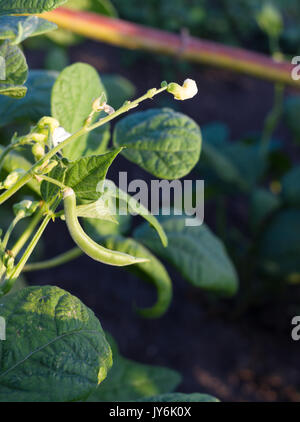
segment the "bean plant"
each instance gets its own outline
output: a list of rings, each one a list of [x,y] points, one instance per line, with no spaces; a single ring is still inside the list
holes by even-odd
[[[201,131],[197,123],[184,114],[168,109],[155,108],[145,111],[135,110],[140,104],[161,95],[172,95],[175,100],[187,100],[197,93],[196,83],[188,78],[183,85],[163,81],[159,87],[150,89],[138,99],[122,98],[128,94],[128,84],[118,77],[106,78],[105,86],[96,70],[88,64],[76,63],[63,69],[61,73],[45,71],[29,71],[20,43],[26,39],[44,34],[56,28],[54,24],[34,15],[62,4],[64,0],[21,0],[0,1],[0,118],[1,136],[0,157],[1,179],[0,187],[1,223],[0,264],[0,315],[6,329],[0,340],[0,401],[118,401],[127,400],[174,401],[216,401],[213,397],[197,393],[190,395],[172,394],[180,382],[179,373],[170,369],[139,364],[120,356],[115,340],[105,332],[93,312],[78,299],[55,285],[27,287],[21,286],[23,271],[49,268],[71,260],[83,253],[102,264],[124,267],[156,287],[157,301],[152,307],[136,310],[143,318],[158,318],[167,311],[172,299],[172,282],[158,255],[177,267],[187,281],[204,290],[229,296],[236,292],[238,284],[237,273],[222,243],[205,224],[198,227],[185,227],[184,216],[155,217],[120,189],[114,191],[118,206],[125,206],[146,220],[130,235],[129,216],[112,215],[106,191],[98,191],[99,183],[105,182],[108,171],[120,154],[156,177],[162,179],[177,179],[188,175],[199,160],[202,142]],[[39,254],[37,247],[46,228],[51,224],[55,231],[57,219],[64,220],[76,248],[44,262],[31,262],[32,255]],[[111,144],[110,122],[121,117],[114,127]]]

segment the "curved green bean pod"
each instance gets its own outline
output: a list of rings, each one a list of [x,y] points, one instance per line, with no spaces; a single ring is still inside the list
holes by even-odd
[[[109,265],[118,266],[126,266],[139,263],[148,262],[150,260],[143,258],[137,258],[128,254],[108,249],[98,244],[87,235],[82,228],[78,220],[76,210],[76,195],[72,188],[66,188],[63,192],[64,206],[66,223],[71,236],[80,249],[89,256],[95,260]]]

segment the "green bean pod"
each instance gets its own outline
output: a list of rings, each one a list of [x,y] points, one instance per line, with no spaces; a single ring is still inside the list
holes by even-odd
[[[95,260],[109,265],[118,266],[126,266],[139,263],[148,262],[150,260],[143,258],[137,258],[128,254],[108,249],[98,244],[85,233],[80,224],[76,212],[76,195],[72,188],[65,188],[63,193],[65,216],[66,223],[71,236],[80,249],[86,254]]]

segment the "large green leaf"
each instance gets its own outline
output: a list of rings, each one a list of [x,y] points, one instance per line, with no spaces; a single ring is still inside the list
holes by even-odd
[[[0,81],[0,94],[10,96],[16,98],[21,98],[25,96],[27,88],[23,86],[27,78],[28,72],[28,68],[26,60],[24,55],[18,46],[12,45],[7,41],[0,41],[0,55],[4,58],[6,67],[5,70],[5,79]]]
[[[176,371],[163,367],[146,365],[132,361],[121,356],[115,343],[108,337],[109,342],[112,348],[114,364],[106,379],[88,399],[88,401],[95,402],[107,402],[134,401],[148,397],[173,391],[181,381],[181,377]]]
[[[93,312],[78,299],[65,291],[55,287],[45,286],[27,288],[6,297],[0,301],[0,315],[6,319],[6,341],[0,341],[0,401],[17,401],[21,402],[30,401],[71,401],[85,399],[106,376],[112,362],[110,349],[101,326]]]
[[[215,121],[202,126],[202,132],[203,142],[208,142],[213,144],[214,145],[220,145],[225,142],[229,141],[230,136],[230,132],[228,126],[225,124],[221,122],[217,121]]]
[[[203,152],[200,160],[197,166],[197,170],[207,183],[223,191],[235,192],[237,187],[240,191],[247,192],[252,189],[260,178],[264,170],[266,162],[264,156],[260,155],[258,146],[254,144],[248,144],[241,141],[233,142],[229,142],[229,135],[227,127],[220,123],[208,124],[203,129]]]
[[[212,396],[206,394],[196,393],[188,394],[180,393],[174,392],[176,393],[168,393],[148,398],[139,401],[152,402],[182,402],[180,403],[189,402],[219,402],[219,400]]]
[[[0,39],[9,39],[12,44],[19,44],[27,38],[40,35],[57,28],[55,24],[44,19],[33,16],[26,17],[22,16],[0,16]]]
[[[133,84],[127,79],[121,76],[117,75],[103,75],[102,80],[104,86],[106,90],[108,98],[108,102],[113,108],[117,109],[121,107],[125,101],[130,100],[134,96],[135,92],[135,88]]]
[[[26,80],[25,86],[28,90],[27,94],[24,98],[17,101],[14,99],[4,96],[0,96],[0,127],[12,123],[17,119],[28,120],[35,122],[44,116],[51,115],[50,102],[51,90],[57,76],[56,72],[33,70],[28,73],[29,75],[27,82]]]
[[[65,185],[73,188],[77,198],[88,201],[94,201],[99,199],[100,193],[96,191],[98,183],[105,179],[108,170],[114,159],[119,153],[121,149],[117,149],[102,155],[99,155],[84,157],[78,160],[69,167],[65,177]]]
[[[269,273],[274,276],[287,278],[297,275],[300,281],[300,241],[300,209],[287,209],[277,214],[270,222],[268,227],[263,234],[258,247],[260,259],[263,268]]]
[[[166,108],[164,109],[153,109],[143,112],[137,112],[126,117],[116,125],[114,133],[114,145],[127,147],[121,152],[127,159],[139,165],[144,169],[159,178],[168,179],[175,179],[180,178],[188,174],[196,164],[199,159],[201,147],[201,133],[197,124],[191,119],[183,114]]]
[[[297,166],[292,169],[283,177],[282,182],[282,197],[284,201],[285,202],[290,205],[300,206],[300,166]]]
[[[279,197],[275,195],[271,192],[266,189],[262,188],[258,188],[253,191],[250,200],[250,222],[253,229],[258,229],[274,211],[278,209],[281,203]]]
[[[97,71],[90,65],[82,63],[76,63],[62,70],[53,87],[51,102],[52,115],[59,121],[61,126],[68,132],[73,134],[83,126],[92,109],[92,104],[95,99],[106,94]],[[63,149],[63,155],[71,160],[75,160],[85,155],[96,154],[103,152],[103,148],[101,147],[101,143],[109,138],[109,125],[105,125],[99,128],[95,133],[91,132],[77,139]]]
[[[139,313],[146,318],[157,318],[163,315],[167,310],[172,299],[172,282],[165,268],[157,258],[147,249],[138,242],[133,239],[120,236],[109,236],[104,239],[103,243],[106,248],[119,251],[137,257],[148,258],[149,262],[132,266],[124,269],[126,269],[147,282],[154,285],[157,290],[157,301],[154,306],[144,309],[139,310]]]
[[[185,216],[173,216],[171,217],[160,217],[161,223],[168,237],[168,248],[163,248],[157,236],[149,226],[144,224],[135,230],[134,237],[161,257],[165,259],[177,268],[184,278],[195,286],[206,290],[229,295],[236,293],[238,282],[237,274],[232,263],[227,254],[223,244],[209,229],[205,224],[197,227],[189,227],[185,226]]]
[[[0,15],[21,14],[26,14],[24,13],[33,14],[40,13],[51,10],[66,2],[68,0],[9,0],[11,1],[4,0],[0,0]]]

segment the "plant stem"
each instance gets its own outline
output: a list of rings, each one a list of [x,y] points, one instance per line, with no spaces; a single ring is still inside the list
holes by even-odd
[[[24,216],[18,215],[13,219],[13,220],[8,229],[3,239],[2,246],[3,249],[5,250],[7,246],[8,242],[12,232],[17,224],[23,217]]]
[[[91,131],[107,123],[122,114],[123,114],[139,105],[144,100],[153,98],[154,96],[159,94],[167,89],[167,86],[156,90],[156,91],[150,89],[147,93],[137,99],[133,101],[128,101],[120,108],[113,113],[95,123],[87,128],[88,131]]]
[[[195,62],[249,75],[266,80],[283,83],[300,88],[300,81],[296,81],[291,78],[292,65],[288,62],[279,63],[268,56],[239,48],[226,46],[222,44],[190,36],[185,40],[179,35],[118,19],[100,15],[95,13],[71,10],[61,7],[53,11],[44,13],[41,16],[57,24],[62,28],[95,40],[135,50],[140,49],[161,54],[169,55]]]
[[[284,96],[284,92],[285,86],[280,83],[276,83],[274,89],[274,104],[272,109],[265,119],[265,123],[262,135],[260,150],[260,154],[263,156],[267,153],[270,145],[272,135],[277,126],[282,113]]]
[[[51,183],[56,185],[62,189],[65,189],[66,187],[65,185],[57,180],[45,175],[37,175],[37,178],[40,178]]]
[[[29,171],[11,188],[1,195],[0,196],[0,205],[3,203],[13,195],[27,183],[30,181],[35,174],[34,174],[46,161],[51,159],[54,155],[71,142],[86,133],[87,129],[83,128],[78,131],[49,151],[43,158],[33,165]]]
[[[24,272],[28,272],[40,270],[53,268],[61,265],[71,261],[77,258],[83,254],[82,250],[80,248],[76,247],[72,249],[51,259],[45,261],[33,263],[30,263],[25,266],[23,270]]]
[[[28,226],[19,238],[11,250],[12,255],[15,257],[17,256],[32,234],[38,224],[42,218],[44,213],[44,209],[40,209],[38,213],[33,217],[29,225]]]
[[[70,143],[81,136],[107,123],[122,114],[137,106],[140,102],[151,98],[167,89],[167,86],[162,88],[158,89],[154,92],[154,90],[150,90],[144,95],[132,102],[128,101],[118,110],[88,127],[83,127],[68,138],[49,151],[41,160],[34,164],[28,172],[12,187],[1,195],[0,196],[0,205],[6,201],[27,183],[35,176],[35,172],[40,167],[48,160],[49,160],[58,152],[65,147]]]
[[[51,220],[52,217],[50,213],[44,219],[37,231],[33,237],[26,250],[18,263],[15,267],[12,273],[9,278],[5,279],[1,287],[0,295],[4,295],[10,291],[13,285],[23,270],[23,269],[31,255],[34,249],[41,237],[48,224]],[[57,199],[52,207],[52,210],[55,210],[60,200],[61,199]]]

